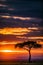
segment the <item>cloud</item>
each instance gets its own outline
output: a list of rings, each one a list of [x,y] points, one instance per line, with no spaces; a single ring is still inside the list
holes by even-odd
[[[5,2],[7,0],[0,0],[0,1]]]
[[[17,44],[17,41],[19,43],[21,42],[14,40],[16,41],[5,41],[7,40],[0,42],[0,45],[10,45]]]
[[[41,28],[33,27],[32,28],[30,27],[28,28],[4,28],[0,29],[0,42],[3,41],[14,42],[15,41],[20,42],[28,40],[43,40],[43,33],[41,33],[42,29]]]
[[[31,39],[42,39],[43,35],[43,20],[42,19],[43,17],[42,10],[43,12],[42,8],[42,4],[41,6],[42,2],[38,1],[29,1],[25,0],[27,1],[21,0],[0,0],[1,1],[0,4],[0,8],[1,6],[0,11],[0,41],[10,41],[8,42],[13,41],[25,41],[28,39],[26,38]],[[36,4],[37,4],[37,5],[36,6]]]
[[[42,19],[37,18],[25,17],[14,16],[10,16],[7,12],[5,15],[0,15],[0,28],[9,27],[43,27],[43,26],[41,26],[43,23]],[[7,14],[7,15],[6,16],[6,14]]]
[[[15,43],[25,41],[25,39],[15,37],[17,36],[15,35],[9,35],[11,34],[4,35],[6,34],[2,35],[4,34],[0,34],[0,42],[4,41],[11,42],[17,42]]]
[[[26,41],[29,40],[37,40],[38,42],[38,40],[42,41],[43,40],[43,36],[30,36],[32,37],[28,36],[29,37],[18,35],[20,36],[16,35],[12,35],[8,34],[7,35],[3,34],[5,35],[1,34],[0,35],[0,43],[3,42],[7,43],[11,42],[13,44]]]
[[[37,18],[38,17],[38,18],[42,18],[43,17],[43,14],[42,14],[42,5],[41,6],[42,2],[39,1],[21,1],[21,0],[18,1],[17,0],[7,0],[5,3],[6,4],[9,6],[5,8],[5,10],[3,10],[3,8],[1,8],[1,10],[0,10],[1,12],[0,13],[9,13],[10,15],[13,15],[13,16],[20,16],[21,18],[23,15],[24,17],[36,17]],[[9,9],[9,7],[12,8],[12,9]],[[16,9],[16,10],[12,10],[12,9]],[[5,1],[5,0],[2,0],[2,1]],[[6,2],[8,2],[6,3]],[[3,4],[2,4],[3,5]],[[36,5],[37,4],[37,5]],[[9,10],[8,9],[9,9]],[[10,11],[9,11],[10,10]],[[12,10],[12,11],[11,11]]]
[[[1,16],[1,17],[6,19],[9,18],[17,19],[24,20],[28,20],[35,19],[30,17],[25,17],[13,16]]]
[[[16,9],[12,8],[8,8],[9,11],[14,11]]]
[[[6,7],[8,6],[4,4],[0,4],[0,7]]]
[[[33,18],[27,17],[25,17],[13,16],[14,19],[26,20],[31,20]]]
[[[37,28],[39,27],[34,27],[22,28],[21,27],[15,28],[11,28],[8,27],[0,29],[0,34],[5,34],[5,35],[9,34],[14,35],[21,35],[34,36],[43,35],[42,32],[43,29],[41,27]],[[35,33],[35,34],[34,35],[34,33]]]
[[[18,38],[22,38],[33,39],[43,39],[43,36],[37,37],[38,36],[32,37],[27,37],[29,38],[25,37],[21,37],[21,36]]]
[[[34,18],[28,17],[24,17],[14,16],[14,18],[13,20],[13,16],[0,16],[0,28],[11,27],[12,28],[16,27],[15,28],[19,27],[24,28],[29,28],[29,26],[32,30],[32,27],[39,27],[37,28],[43,27],[43,23],[42,19]]]
[[[38,27],[28,27],[28,29],[33,30],[38,30]]]
[[[6,18],[11,18],[11,16],[0,16],[3,18],[8,19]]]
[[[3,28],[5,29],[0,29],[0,34],[5,34],[5,35],[9,34],[16,35],[23,35],[28,33],[32,31],[26,28]]]

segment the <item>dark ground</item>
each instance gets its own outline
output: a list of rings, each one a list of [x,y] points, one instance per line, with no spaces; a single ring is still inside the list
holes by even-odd
[[[17,61],[0,61],[0,65],[43,65],[43,60],[39,61],[33,61],[30,63],[29,63],[26,61],[22,62],[24,61],[21,62]]]

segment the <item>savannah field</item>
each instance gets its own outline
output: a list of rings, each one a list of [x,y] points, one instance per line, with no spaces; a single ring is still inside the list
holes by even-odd
[[[41,61],[35,62],[35,61],[30,63],[26,62],[20,62],[8,61],[0,61],[0,65],[43,65],[43,61]]]

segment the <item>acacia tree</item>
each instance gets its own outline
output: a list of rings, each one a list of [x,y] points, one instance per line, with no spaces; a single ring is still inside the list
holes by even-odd
[[[19,43],[15,45],[15,49],[17,47],[25,49],[29,52],[29,60],[27,61],[31,62],[31,52],[30,52],[32,48],[42,48],[40,47],[42,46],[34,41],[26,41],[28,42]]]

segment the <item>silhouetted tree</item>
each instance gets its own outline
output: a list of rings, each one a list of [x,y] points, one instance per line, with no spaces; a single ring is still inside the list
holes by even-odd
[[[41,48],[41,45],[37,43],[34,41],[26,41],[28,42],[19,43],[15,45],[15,49],[17,47],[25,49],[29,52],[29,60],[27,61],[31,62],[31,51],[30,53],[32,47],[33,48]]]

